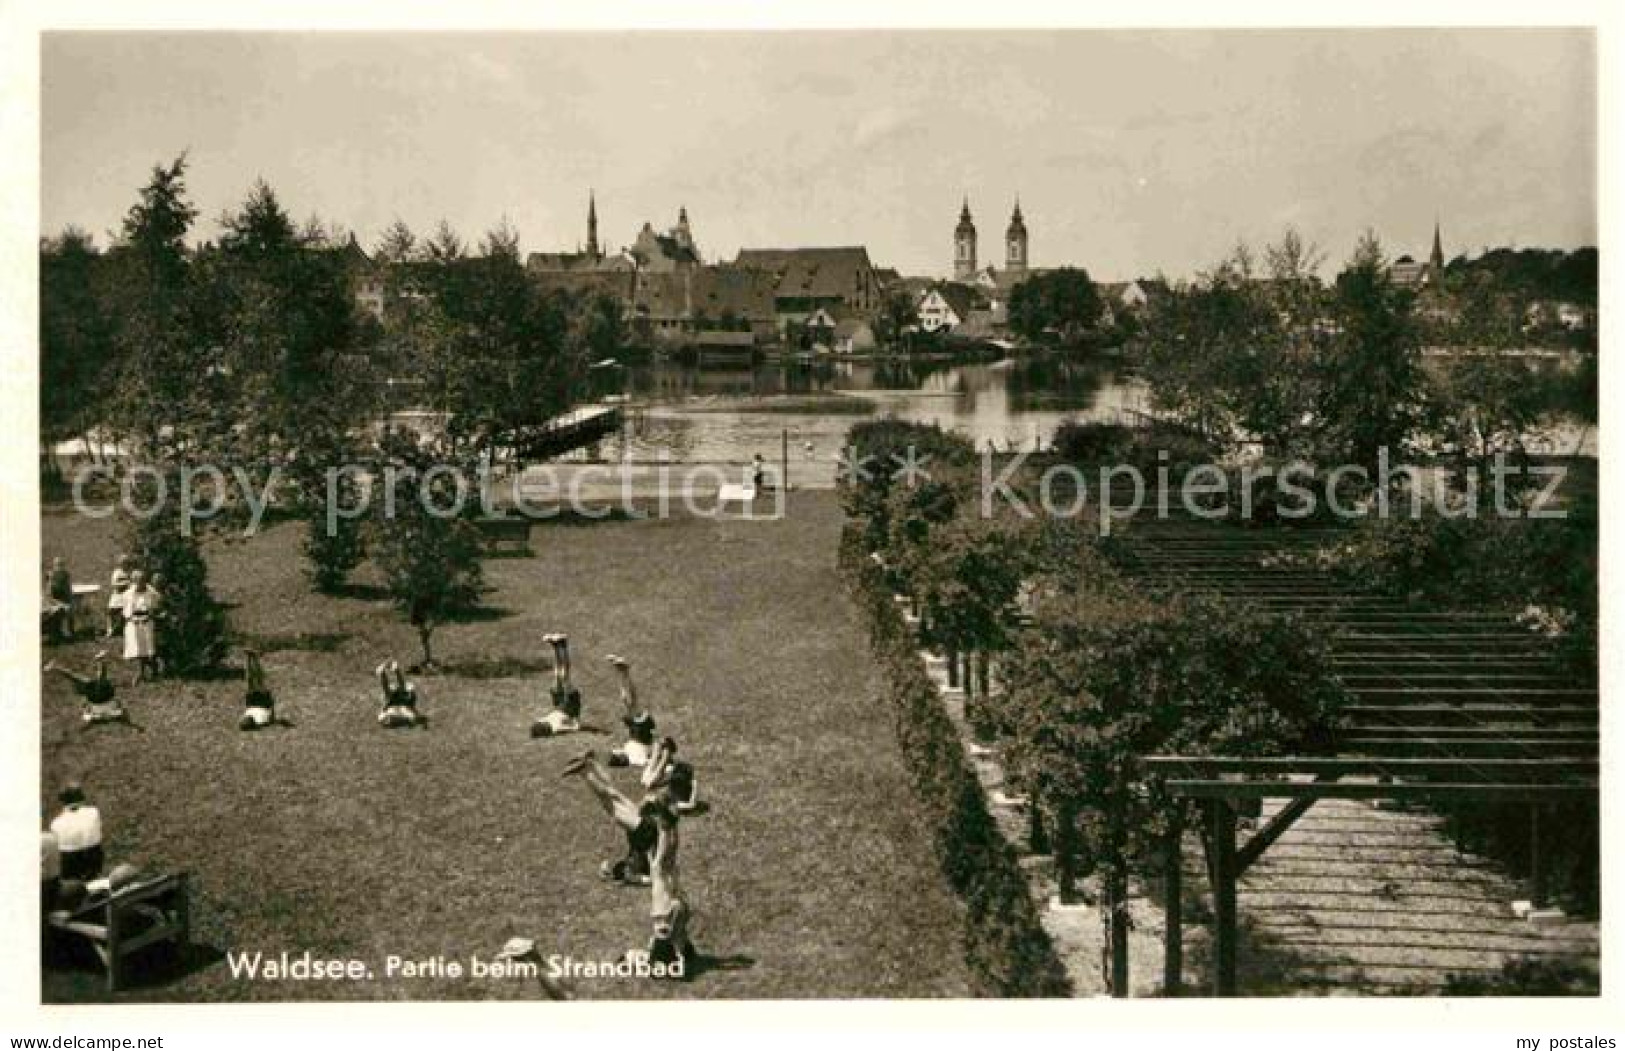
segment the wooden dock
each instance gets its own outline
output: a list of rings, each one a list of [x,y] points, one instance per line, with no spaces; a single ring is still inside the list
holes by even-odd
[[[514,458],[521,462],[550,459],[592,444],[620,430],[624,421],[624,407],[617,405],[595,404],[578,408],[555,418],[544,425],[527,429],[514,438]]]

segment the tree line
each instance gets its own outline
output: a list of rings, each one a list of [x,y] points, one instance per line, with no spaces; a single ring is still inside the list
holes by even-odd
[[[153,472],[143,488],[179,492],[173,481],[184,468],[211,465],[261,485],[276,473],[278,507],[307,520],[311,580],[319,589],[336,590],[368,553],[368,540],[398,602],[421,629],[478,595],[478,557],[464,521],[331,521],[327,511],[328,469],[362,464],[377,483],[385,468],[453,461],[469,466],[563,411],[579,396],[588,364],[619,349],[622,337],[619,305],[602,297],[540,290],[524,272],[517,232],[504,220],[471,248],[444,222],[422,241],[398,220],[383,234],[370,262],[333,228],[316,218],[298,224],[269,185],[257,181],[240,204],[219,217],[216,239],[193,243],[199,212],[186,191],[187,156],[156,165],[105,251],[85,231],[72,227],[40,243],[41,430],[44,483],[60,487],[53,445],[79,438],[94,457],[105,439],[114,445],[114,473],[141,463]],[[187,512],[170,499],[164,513],[127,524],[130,549],[155,559],[175,588],[208,605],[203,562],[178,519]],[[394,381],[404,381],[418,407],[440,414],[446,426],[428,439],[380,431]],[[184,642],[194,651],[178,664],[210,664],[222,650],[224,618],[175,612],[198,626]],[[355,294],[362,279],[379,285],[382,311],[362,309]],[[214,524],[230,523],[244,508],[233,499]],[[395,500],[409,518],[420,501]]]

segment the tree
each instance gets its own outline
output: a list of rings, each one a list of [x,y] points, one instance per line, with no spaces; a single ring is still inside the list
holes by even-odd
[[[1086,269],[1063,268],[1028,278],[1016,285],[1011,293],[1009,305],[1009,324],[1013,331],[1034,342],[1059,341],[1066,344],[1084,343],[1100,334],[1105,324],[1106,307]]]
[[[52,443],[74,437],[85,437],[105,407],[107,375],[115,369],[115,330],[105,300],[106,261],[97,252],[89,234],[69,226],[60,236],[42,243],[40,253],[40,413],[42,445],[47,452]]]
[[[877,341],[883,346],[894,347],[906,344],[910,333],[919,326],[916,298],[904,290],[893,290],[885,295],[875,318],[874,329]]]
[[[272,189],[262,181],[255,184],[241,208],[222,217],[223,232],[217,248],[200,256],[197,283],[208,306],[207,333],[213,359],[206,377],[210,417],[198,441],[219,463],[228,463],[263,482],[274,471],[284,471],[292,498],[308,524],[305,545],[312,580],[322,591],[337,588],[361,557],[358,530],[349,519],[329,530],[326,502],[328,473],[354,462],[359,451],[354,437],[376,406],[369,357],[361,353],[361,328],[341,250],[332,248],[316,221],[297,231]]]
[[[446,449],[420,442],[408,432],[389,431],[381,442],[367,533],[368,551],[384,576],[392,601],[418,633],[425,669],[434,667],[432,638],[437,627],[451,617],[478,604],[482,584],[479,533],[457,504],[468,496],[457,487],[475,474],[473,462],[451,458]]]
[[[1063,892],[1069,890],[1078,860],[1100,869],[1108,903],[1103,915],[1114,951],[1114,980],[1126,972],[1127,882],[1132,869],[1156,856],[1170,832],[1171,802],[1147,776],[1141,759],[1152,754],[1264,756],[1326,752],[1343,698],[1324,646],[1293,620],[1228,605],[1217,600],[1140,592],[1115,575],[1099,556],[1082,549],[1070,583],[1039,598],[1036,629],[1026,634],[1003,668],[1012,765],[1052,823]]]
[[[116,293],[109,306],[116,319],[115,344],[118,372],[108,407],[109,421],[144,451],[158,459],[176,457],[185,447],[187,436],[181,429],[165,427],[205,405],[197,380],[206,373],[207,359],[195,337],[196,320],[191,314],[189,260],[185,240],[197,213],[185,194],[186,154],[182,154],[167,166],[155,165],[150,180],[124,218],[120,244],[113,249]]]
[[[1380,450],[1387,449],[1396,460],[1407,451],[1423,420],[1425,387],[1411,294],[1391,285],[1378,241],[1367,232],[1345,270],[1337,277],[1333,303],[1338,331],[1319,370],[1319,412],[1326,444],[1347,462],[1361,465],[1375,475]]]
[[[145,517],[126,514],[123,519],[124,548],[148,575],[149,583],[161,584],[161,602],[156,621],[156,647],[166,675],[203,676],[217,668],[228,647],[228,626],[224,607],[211,593],[208,582],[208,568],[196,538],[182,523],[178,474],[167,473],[162,493],[151,480],[138,485],[136,506],[155,510]]]
[[[375,260],[383,264],[399,264],[413,261],[420,257],[416,237],[405,222],[396,218],[381,236],[374,253]]]

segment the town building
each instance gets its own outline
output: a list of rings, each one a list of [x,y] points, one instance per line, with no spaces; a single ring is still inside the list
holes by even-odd
[[[820,307],[836,308],[848,315],[869,315],[881,304],[882,282],[864,246],[838,246],[785,249],[741,249],[732,264],[734,268],[771,275],[775,290],[774,296],[775,310],[781,333],[794,325],[801,325]]]
[[[1440,226],[1436,220],[1431,252],[1427,263],[1419,262],[1409,255],[1402,255],[1389,266],[1389,280],[1397,287],[1415,290],[1431,287],[1438,288],[1442,285],[1444,266]]]

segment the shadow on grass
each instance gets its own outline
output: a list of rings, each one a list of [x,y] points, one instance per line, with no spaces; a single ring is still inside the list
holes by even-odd
[[[449,614],[444,618],[446,624],[461,624],[488,623],[512,617],[515,612],[504,607],[481,605],[469,607]]]
[[[694,957],[695,968],[692,974],[688,976],[690,980],[714,971],[719,972],[741,971],[753,968],[756,963],[755,957],[739,954],[719,956],[702,953],[696,953]]]
[[[440,662],[438,668],[440,674],[478,680],[517,678],[551,672],[553,667],[550,663],[511,657],[477,658]]]
[[[361,583],[346,583],[331,591],[326,593],[331,597],[352,599],[371,602],[379,602],[388,601],[391,597],[388,589],[382,585]]]
[[[222,949],[206,944],[193,942],[178,947],[171,945],[152,946],[126,959],[119,991],[108,991],[105,970],[87,941],[54,937],[46,945],[42,967],[41,1000],[50,1003],[112,1002],[132,993],[149,1000],[153,993],[221,963],[226,955]]]
[[[263,654],[285,651],[301,651],[331,653],[338,651],[353,635],[344,632],[328,633],[296,632],[272,633],[252,633],[240,632],[235,634],[235,641],[238,645],[254,649]]]

